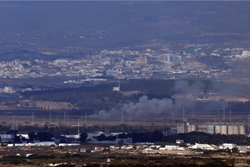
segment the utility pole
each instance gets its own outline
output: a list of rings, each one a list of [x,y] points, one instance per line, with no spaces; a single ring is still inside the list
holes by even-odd
[[[66,112],[64,112],[64,124],[66,124]]]
[[[86,127],[87,125],[87,112],[85,112],[85,120],[84,123]]]
[[[248,134],[250,131],[250,115],[248,115]]]
[[[124,115],[123,106],[122,109],[122,114],[121,121],[123,124],[124,120]]]
[[[129,125],[131,122],[131,113],[129,111]]]
[[[13,115],[13,119],[12,128],[14,129],[15,128],[14,121],[14,117]]]
[[[231,108],[230,110],[230,123],[231,121]]]
[[[78,136],[80,134],[79,125],[79,118],[78,121]]]
[[[51,113],[50,111],[49,118],[49,122],[51,125]]]
[[[15,120],[15,130],[17,130],[17,117]]]
[[[223,121],[225,121],[225,105],[223,103]]]
[[[34,125],[34,113],[32,111],[32,125]]]
[[[69,114],[67,114],[67,123],[66,123],[68,126],[69,118]]]
[[[183,121],[185,121],[185,109],[183,105]]]
[[[193,120],[195,117],[195,106],[193,104]]]
[[[220,121],[220,117],[219,110],[217,110],[218,112],[218,123]]]

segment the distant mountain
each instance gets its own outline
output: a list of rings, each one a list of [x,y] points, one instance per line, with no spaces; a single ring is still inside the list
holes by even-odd
[[[6,2],[4,1],[0,3],[0,44],[17,43],[21,44],[32,43],[38,44],[49,47],[72,46],[80,46],[96,48],[108,48],[138,44],[141,44],[148,40],[157,39],[165,41],[175,41],[200,42],[225,42],[239,40],[247,40],[250,38],[249,34],[250,28],[250,2],[245,1],[237,2],[230,1],[226,2],[179,2],[181,1],[174,2],[170,1],[164,2],[93,2],[27,2]]]

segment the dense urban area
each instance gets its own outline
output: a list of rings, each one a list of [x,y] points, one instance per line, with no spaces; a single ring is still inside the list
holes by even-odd
[[[101,166],[143,166],[208,167],[250,166],[250,117],[249,113],[250,103],[250,59],[249,2],[232,1],[222,2],[160,2],[125,1],[117,2],[89,2],[4,2],[0,3],[0,144],[0,166],[56,166],[60,167]]]

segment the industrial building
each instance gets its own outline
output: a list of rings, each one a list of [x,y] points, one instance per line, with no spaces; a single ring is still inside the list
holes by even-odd
[[[240,124],[226,123],[207,123],[206,127],[207,129],[206,133],[213,134],[232,135],[236,135],[240,134],[243,135],[247,134],[245,132],[245,128],[244,124]]]
[[[185,133],[196,132],[201,132],[210,134],[214,134],[231,135],[244,135],[246,134],[245,129],[245,125],[243,124],[237,123],[225,123],[227,122],[219,123],[211,123],[211,122],[198,125],[192,125],[188,123],[182,122],[178,123],[177,124],[177,134],[180,133]]]
[[[159,55],[159,59],[160,61],[165,63],[168,64],[184,64],[184,60],[182,56],[170,54],[170,53],[168,54],[163,54]]]
[[[187,124],[186,127],[186,132],[188,133],[192,132],[196,132],[197,131],[197,127],[198,126],[194,125]]]
[[[177,134],[182,133],[186,133],[186,123],[184,122],[180,122],[178,123],[177,124]]]

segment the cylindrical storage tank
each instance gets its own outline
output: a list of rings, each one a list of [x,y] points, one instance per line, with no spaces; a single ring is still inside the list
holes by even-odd
[[[187,125],[187,133],[194,132],[198,131],[197,130],[196,125]]]
[[[240,125],[239,128],[239,134],[244,135],[245,135],[245,129],[244,125]]]
[[[228,135],[232,135],[235,134],[234,131],[234,125],[229,125],[228,128]]]
[[[207,130],[206,133],[210,134],[214,134],[214,125],[208,125],[206,126]]]
[[[239,130],[238,126],[234,125],[233,128],[234,126],[234,134],[237,135],[239,134]]]
[[[221,128],[221,134],[227,135],[227,125],[222,125]]]
[[[220,125],[216,125],[215,128],[215,133],[217,134],[221,134],[221,132],[222,128],[221,130],[222,126]]]
[[[198,125],[198,127],[197,131],[200,132],[206,133],[207,131],[206,125]]]

